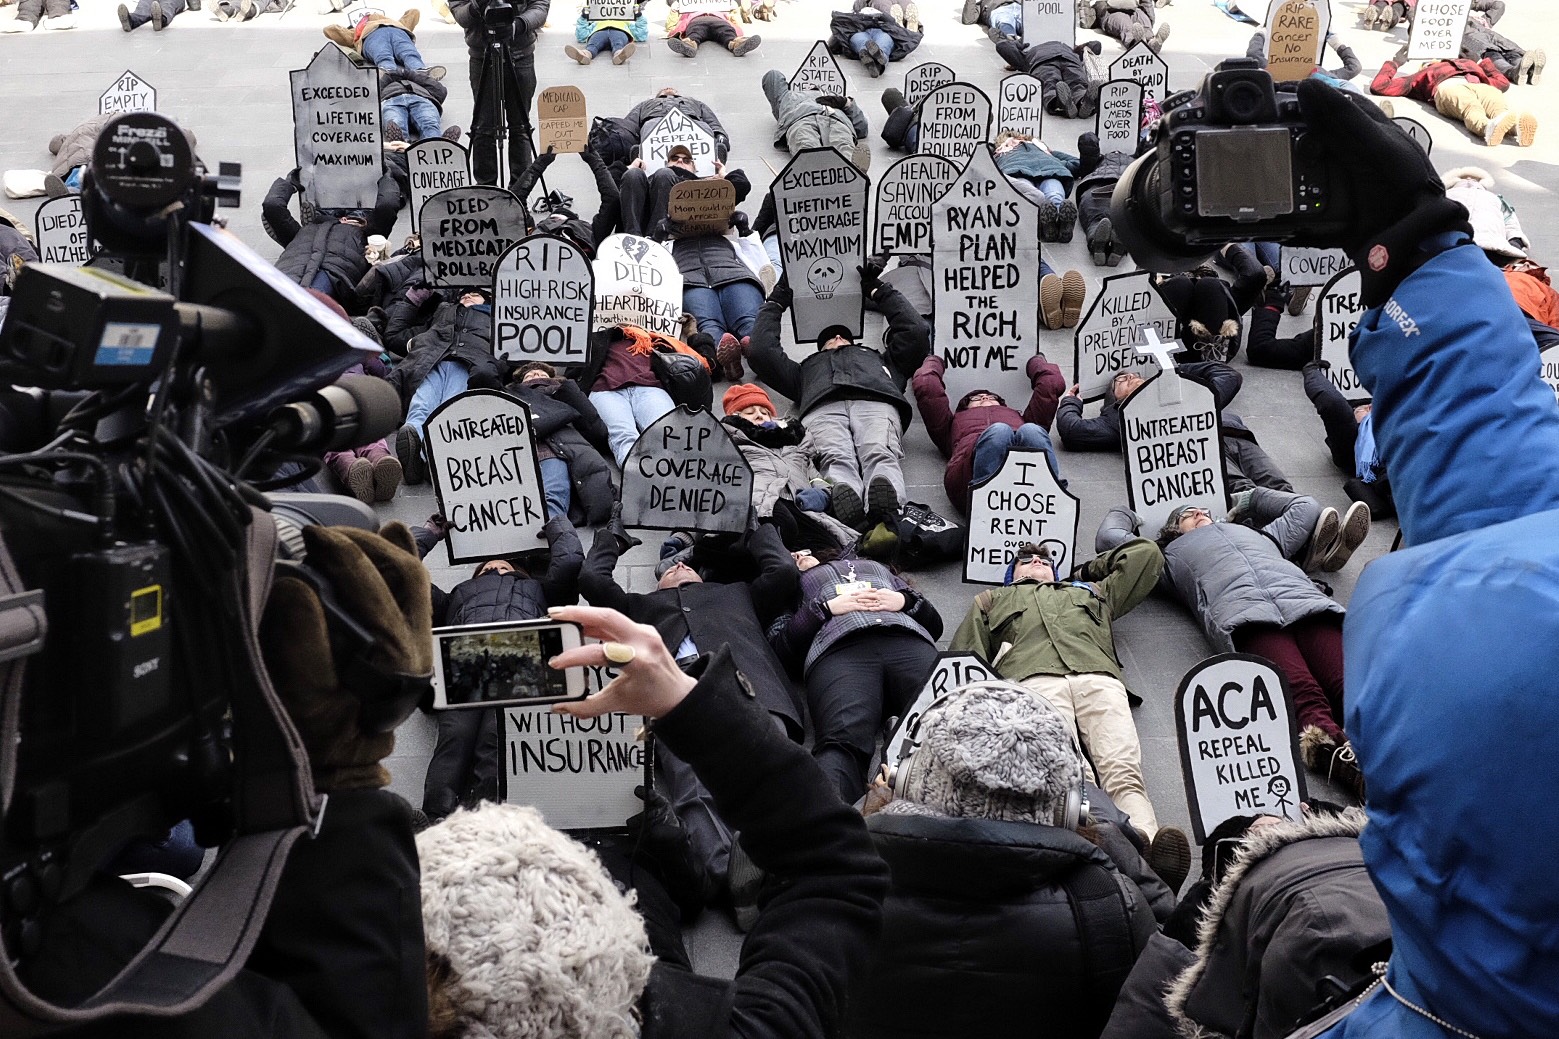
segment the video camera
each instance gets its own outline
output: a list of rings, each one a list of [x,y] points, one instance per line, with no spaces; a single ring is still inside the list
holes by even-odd
[[[1252,58],[1230,58],[1206,76],[1199,91],[1179,93],[1166,101],[1153,150],[1138,157],[1118,180],[1112,198],[1112,223],[1135,260],[1146,269],[1163,272],[1190,270],[1204,262],[1221,244],[1236,241],[1334,240],[1351,225],[1356,200],[1346,196],[1342,182],[1329,176],[1323,155],[1307,140],[1307,128],[1294,95],[1279,96],[1270,75]]]
[[[256,632],[276,556],[287,554],[270,502],[245,475],[273,476],[285,462],[318,464],[317,452],[367,444],[396,428],[399,398],[383,380],[339,378],[343,370],[379,352],[376,345],[236,239],[206,224],[217,205],[237,205],[238,168],[208,176],[175,123],[154,113],[132,113],[108,122],[98,139],[82,190],[89,235],[110,253],[85,268],[33,263],[20,271],[0,335],[0,381],[30,388],[62,419],[38,444],[8,445],[0,460],[0,978],[0,1034],[33,1034],[110,1012],[176,1013],[196,1005],[240,968],[258,932],[288,848],[323,812],[298,739],[265,675]],[[160,836],[181,819],[193,819],[201,845],[224,848],[211,872],[132,968],[82,1007],[56,1007],[28,993],[14,972],[36,949],[47,908],[81,890],[117,847],[136,835]],[[364,711],[364,725],[388,732],[410,712],[420,691],[391,681]],[[366,655],[373,636],[336,608],[327,588],[321,590],[334,645]],[[167,292],[100,268],[99,263],[167,282]],[[288,510],[295,528],[317,519],[297,495]]]
[[[507,43],[513,38],[517,10],[514,4],[508,0],[474,0],[480,9],[483,28],[492,39],[502,43]]]

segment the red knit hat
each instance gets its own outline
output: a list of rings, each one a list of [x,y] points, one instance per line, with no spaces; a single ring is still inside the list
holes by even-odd
[[[725,414],[729,415],[739,412],[745,408],[754,405],[761,406],[769,410],[771,414],[777,415],[777,410],[766,392],[755,384],[738,383],[731,386],[722,396],[722,406]]]

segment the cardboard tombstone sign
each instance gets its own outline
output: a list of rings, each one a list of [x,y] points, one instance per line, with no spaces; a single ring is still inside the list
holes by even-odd
[[[1269,8],[1267,24],[1267,68],[1275,82],[1299,81],[1307,78],[1320,65],[1331,18],[1328,0],[1282,0]]]
[[[735,5],[729,0],[678,0],[677,9],[679,13],[711,14],[723,16],[729,16]]]
[[[635,20],[639,0],[586,0],[583,15],[588,21],[622,21],[631,22]]]
[[[682,181],[672,186],[668,200],[668,217],[680,235],[694,235],[723,232],[730,224],[730,219],[736,205],[735,186],[725,178],[698,178]]]
[[[540,530],[547,520],[535,436],[528,407],[520,400],[497,390],[477,389],[464,392],[445,402],[430,415],[424,428],[424,443],[439,510],[450,522],[447,540],[451,563],[476,562],[547,547]]]
[[[1340,249],[1329,249],[1298,247],[1284,245],[1281,250],[1281,270],[1278,278],[1292,287],[1314,287],[1324,285],[1341,272],[1351,266],[1352,260]]]
[[[472,182],[468,151],[464,145],[438,137],[425,139],[409,146],[406,152],[411,198],[410,208],[414,231],[419,230],[422,206],[434,195],[442,191],[469,186]]]
[[[1095,127],[1101,154],[1115,152],[1136,153],[1142,124],[1145,90],[1141,82],[1130,79],[1116,79],[1101,85]]]
[[[81,196],[73,193],[47,201],[38,208],[35,217],[37,251],[41,262],[80,265],[86,264],[92,252],[88,229],[82,209]]]
[[[778,228],[778,242],[794,296],[791,312],[793,332],[798,343],[812,342],[828,327],[842,324],[858,339],[864,327],[864,300],[857,269],[865,261],[867,246],[866,220],[870,185],[868,177],[832,147],[800,151],[780,172],[772,187]]]
[[[1408,60],[1429,60],[1454,59],[1460,56],[1461,44],[1471,7],[1471,0],[1419,0],[1409,33]]]
[[[1559,344],[1541,350],[1539,357],[1541,379],[1555,391],[1557,397],[1559,397]]]
[[[1159,54],[1155,54],[1145,43],[1137,42],[1130,47],[1108,67],[1109,80],[1130,79],[1142,84],[1146,97],[1162,102],[1169,96],[1169,68],[1167,63]]]
[[[641,154],[648,174],[666,167],[666,155],[673,146],[680,144],[688,148],[694,161],[695,172],[701,177],[715,176],[716,142],[711,133],[674,107],[648,131],[644,134],[641,143]]]
[[[520,240],[499,259],[494,277],[492,306],[494,329],[492,343],[495,356],[518,364],[530,361],[541,361],[557,366],[580,364],[587,360],[592,324],[594,274],[590,259],[575,245],[554,235],[535,234]]]
[[[626,819],[643,811],[643,803],[634,793],[635,786],[651,787],[652,741],[637,739],[646,722],[642,717],[614,712],[588,719],[553,713],[547,706],[505,708],[501,712],[503,731],[503,766],[500,770],[502,802],[536,807],[550,827],[572,834],[626,830]],[[604,685],[597,673],[607,669],[588,668],[586,686],[592,694]]]
[[[944,376],[950,399],[956,400],[975,388],[990,389],[1009,400],[1026,400],[1031,391],[1023,368],[1040,345],[1038,296],[1040,259],[1038,207],[1019,194],[996,167],[992,147],[982,143],[959,178],[932,207],[934,347],[947,364]]]
[[[156,112],[157,94],[155,88],[133,71],[125,70],[99,98],[99,115],[109,115],[130,112]]]
[[[1267,814],[1297,821],[1303,818],[1300,804],[1307,795],[1298,742],[1298,732],[1285,679],[1269,660],[1249,654],[1227,653],[1203,660],[1184,675],[1176,696],[1176,723],[1186,795],[1196,839],[1200,845],[1223,822],[1233,816]]]
[[[1363,302],[1360,275],[1356,268],[1350,267],[1329,280],[1316,301],[1315,328],[1316,359],[1328,362],[1327,376],[1350,403],[1357,405],[1369,401],[1372,395],[1360,382],[1350,360],[1350,341],[1358,321],[1366,309]]]
[[[825,41],[819,40],[813,46],[801,64],[788,82],[790,89],[798,91],[811,91],[823,95],[846,96],[849,92],[846,78],[835,58],[829,51]]]
[[[1151,537],[1166,523],[1171,510],[1187,505],[1205,508],[1215,517],[1224,516],[1228,504],[1219,411],[1210,388],[1181,377],[1172,368],[1161,371],[1141,386],[1122,404],[1122,446],[1130,508],[1142,517],[1145,536]]]
[[[622,465],[622,519],[625,526],[643,529],[742,534],[747,530],[754,481],[752,468],[721,423],[705,410],[692,411],[681,405],[644,429]]]
[[[650,331],[676,337],[681,336],[683,277],[675,260],[666,248],[649,239],[614,233],[600,244],[593,265],[595,280],[595,303],[594,328],[600,329],[622,324],[636,325]]]
[[[875,222],[872,252],[896,255],[930,255],[932,251],[931,206],[958,177],[961,171],[957,162],[938,156],[917,154],[900,159],[889,167],[878,180],[874,208]]]
[[[378,69],[357,67],[337,45],[328,43],[318,51],[305,69],[290,72],[296,164],[305,197],[318,209],[372,209],[376,203],[378,183],[383,171]]]
[[[557,154],[583,152],[587,142],[589,124],[585,95],[578,86],[554,86],[541,90],[536,99],[538,144],[539,151],[545,153],[550,149]]]
[[[1150,328],[1162,339],[1173,339],[1176,323],[1174,316],[1154,285],[1147,270],[1105,277],[1101,288],[1074,332],[1074,382],[1080,386],[1080,396],[1085,401],[1100,399],[1106,395],[1115,376],[1124,371],[1133,371],[1148,379],[1159,370],[1157,364],[1138,350],[1144,343],[1143,329]]]
[[[527,214],[524,204],[510,191],[488,185],[471,185],[435,193],[423,205],[418,218],[422,257],[429,282],[435,286],[489,288],[500,258],[526,234]]]
[[[1393,123],[1401,129],[1416,143],[1422,148],[1426,155],[1431,154],[1433,142],[1431,134],[1427,127],[1417,120],[1407,116],[1397,116],[1392,119]]]
[[[1070,48],[1076,46],[1077,8],[1078,0],[1022,0],[1022,37],[1025,44],[1038,44],[1048,42],[1061,42]]]
[[[1043,84],[1028,73],[1018,73],[1005,77],[1000,84],[998,94],[998,113],[994,129],[998,133],[1005,130],[1025,134],[1037,142],[1042,139],[1044,108]]]
[[[985,481],[971,488],[970,518],[963,580],[973,583],[1002,584],[1019,548],[1027,544],[1036,544],[1047,551],[1058,579],[1064,580],[1074,565],[1080,501],[1060,485],[1044,452],[1012,450],[999,470]]]
[[[965,652],[944,652],[940,654],[921,692],[906,711],[886,743],[882,761],[892,769],[899,768],[918,745],[919,720],[930,705],[953,690],[974,682],[999,681],[998,673],[976,655]]]
[[[990,98],[979,88],[967,83],[952,83],[937,88],[920,104],[918,153],[944,156],[964,166],[989,137],[993,112]]]
[[[911,108],[916,108],[933,92],[940,87],[956,81],[956,74],[947,65],[935,61],[919,64],[905,73],[903,92],[905,101]]]

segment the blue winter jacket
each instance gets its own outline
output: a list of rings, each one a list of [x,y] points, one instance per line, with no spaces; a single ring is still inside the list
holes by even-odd
[[[1405,280],[1384,306],[1367,311],[1357,328],[1350,354],[1363,384],[1373,393],[1378,450],[1391,475],[1406,548],[1369,565],[1352,598],[1345,627],[1346,724],[1367,781],[1369,825],[1361,838],[1365,861],[1389,912],[1394,942],[1388,981],[1405,998],[1484,1039],[1559,1035],[1559,888],[1551,877],[1559,855],[1559,520],[1559,407],[1533,362],[1531,334],[1496,269],[1473,244],[1451,245],[1449,236],[1431,244],[1445,249]],[[1346,1039],[1451,1036],[1377,987],[1362,1006],[1323,1034]]]

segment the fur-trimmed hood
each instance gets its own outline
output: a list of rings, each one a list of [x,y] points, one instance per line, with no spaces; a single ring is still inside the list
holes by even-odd
[[[1480,167],[1470,166],[1460,166],[1446,171],[1442,177],[1442,182],[1447,189],[1462,181],[1473,181],[1483,188],[1494,190],[1496,186],[1494,178],[1490,173]]]
[[[1185,1039],[1282,1039],[1322,1000],[1316,984],[1329,974],[1350,985],[1362,977],[1351,963],[1358,952],[1390,937],[1385,909],[1365,871],[1358,841],[1367,817],[1357,808],[1341,813],[1279,824],[1253,831],[1210,900],[1200,928],[1195,960],[1166,990],[1165,1003]]]

